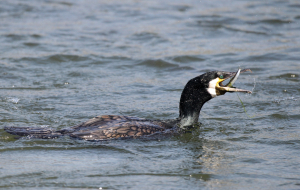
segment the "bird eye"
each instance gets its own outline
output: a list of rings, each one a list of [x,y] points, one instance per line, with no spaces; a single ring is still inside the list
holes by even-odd
[[[223,75],[220,75],[219,78],[222,79],[224,78]]]

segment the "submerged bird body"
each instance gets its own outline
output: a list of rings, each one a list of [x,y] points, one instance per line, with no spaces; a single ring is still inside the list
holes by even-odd
[[[172,120],[163,121],[155,120],[151,120],[130,116],[106,115],[96,117],[78,125],[68,128],[60,130],[54,130],[46,128],[20,127],[3,127],[7,132],[15,135],[32,137],[37,138],[55,138],[66,135],[72,137],[87,140],[103,140],[121,138],[132,138],[160,133],[165,133],[171,130],[176,130],[197,123],[202,106],[211,99],[219,95],[222,95],[229,91],[251,92],[249,91],[223,86],[221,82],[233,76],[234,76],[235,81],[238,76],[235,72],[212,71],[196,77],[190,80],[186,85],[181,95],[179,109],[179,118]],[[241,71],[242,72],[248,71],[250,69],[246,69]]]
[[[12,134],[22,136],[27,136],[35,138],[54,138],[66,135],[75,138],[87,140],[104,140],[116,138],[137,137],[148,135],[159,132],[163,132],[174,127],[174,123],[176,126],[176,120],[173,122],[168,122],[148,120],[147,119],[129,116],[107,115],[98,116],[91,119],[78,125],[68,128],[60,130],[54,130],[46,128],[19,127],[5,127],[6,131]]]

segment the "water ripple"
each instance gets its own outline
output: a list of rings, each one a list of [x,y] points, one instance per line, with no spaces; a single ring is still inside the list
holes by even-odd
[[[0,159],[0,187],[6,188],[39,189],[85,188],[98,189],[167,189],[194,189],[198,187],[210,189],[297,189],[299,185],[299,120],[300,116],[299,85],[300,36],[299,29],[299,3],[295,1],[217,1],[169,1],[100,0],[72,1],[67,0],[39,1],[12,0],[1,2],[0,11],[1,22],[0,31],[0,123]],[[98,115],[110,114],[129,115],[154,119],[172,119],[178,117],[180,94],[187,81],[201,73],[213,70],[235,71],[239,68],[249,68],[254,72],[242,74],[236,84],[240,88],[251,89],[255,86],[253,95],[239,95],[247,112],[252,118],[248,117],[236,94],[227,93],[212,100],[203,106],[200,117],[201,126],[186,133],[166,138],[97,142],[92,143],[66,138],[44,140],[23,138],[17,139],[3,130],[3,126],[48,126],[54,129],[60,129],[76,125]]]

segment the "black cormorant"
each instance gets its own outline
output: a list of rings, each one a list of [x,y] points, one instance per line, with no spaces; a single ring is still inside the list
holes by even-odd
[[[134,138],[154,134],[160,132],[164,132],[168,130],[174,130],[183,129],[186,127],[191,126],[197,123],[202,106],[208,101],[216,96],[223,95],[227,92],[241,92],[252,93],[250,91],[239,89],[232,87],[239,74],[246,71],[250,71],[250,69],[239,70],[236,72],[212,71],[198,76],[188,81],[183,90],[181,95],[179,107],[179,117],[176,119],[163,121],[159,120],[152,120],[130,116],[106,115],[96,117],[78,125],[68,128],[60,130],[55,130],[44,128],[22,127],[4,127],[5,131],[13,135],[26,136],[37,138],[54,138],[66,135],[72,137],[87,140],[102,140],[122,138],[127,138],[129,137]],[[230,82],[226,85],[222,85],[222,81],[231,78]]]

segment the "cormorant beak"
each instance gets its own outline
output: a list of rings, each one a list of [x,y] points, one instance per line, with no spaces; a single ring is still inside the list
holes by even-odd
[[[242,70],[240,69],[236,72],[224,72],[223,74],[223,78],[218,78],[219,80],[216,85],[216,92],[219,97],[219,95],[223,95],[227,92],[237,92],[252,93],[251,91],[240,89],[233,87],[233,85],[237,79],[241,72],[242,73],[248,71],[253,72],[249,69],[244,69]],[[229,84],[223,85],[222,82],[224,81],[230,78],[232,79],[227,83]]]

